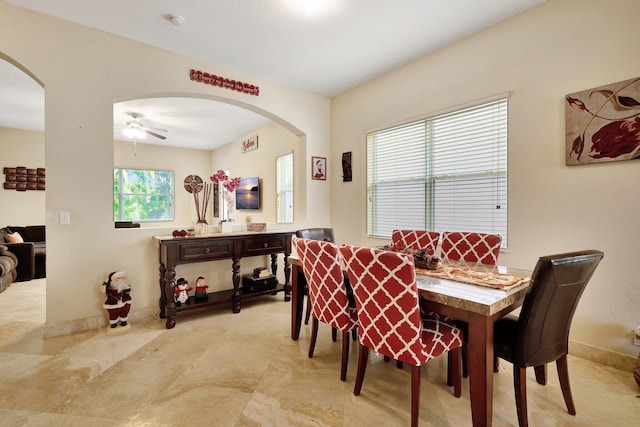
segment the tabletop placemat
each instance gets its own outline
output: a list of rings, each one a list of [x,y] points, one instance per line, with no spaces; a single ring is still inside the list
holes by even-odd
[[[423,269],[416,268],[416,273],[460,282],[483,286],[504,290],[517,286],[530,279],[525,277],[499,273],[491,271],[471,269],[463,267],[439,264],[437,269],[433,270]]]

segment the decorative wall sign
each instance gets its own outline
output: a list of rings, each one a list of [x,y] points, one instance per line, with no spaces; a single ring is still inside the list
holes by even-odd
[[[635,159],[640,158],[640,77],[575,93],[566,96],[565,113],[566,153],[566,165],[575,165]]]
[[[352,169],[351,160],[352,152],[346,152],[342,154],[342,160],[343,178],[343,182],[348,182],[352,181]]]
[[[190,80],[215,86],[248,94],[257,96],[261,93],[259,87],[251,84],[223,77],[197,70],[191,69],[190,72]]]
[[[4,167],[3,172],[5,175],[5,182],[3,186],[4,189],[20,191],[35,190],[45,190],[45,168],[27,168],[23,166],[18,166],[16,167]]]
[[[241,147],[241,151],[243,154],[250,151],[255,150],[258,148],[258,136],[255,136],[255,137],[247,139],[248,140],[243,141]]]
[[[326,157],[320,157],[312,156],[312,180],[326,180]]]

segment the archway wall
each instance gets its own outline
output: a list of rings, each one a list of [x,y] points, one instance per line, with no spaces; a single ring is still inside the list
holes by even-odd
[[[224,100],[269,113],[271,118],[301,136],[303,154],[296,156],[296,172],[302,174],[295,183],[302,186],[296,208],[298,221],[292,228],[309,224],[325,226],[330,224],[330,185],[310,180],[308,155],[329,156],[330,99],[288,87],[210,63],[156,48],[40,14],[0,2],[0,52],[18,63],[43,82],[45,89],[45,156],[47,175],[46,210],[48,266],[47,276],[47,336],[95,327],[104,318],[99,287],[106,274],[119,268],[128,271],[134,290],[133,310],[156,312],[159,295],[157,253],[151,236],[170,233],[169,229],[114,230],[112,217],[113,101],[170,93]],[[254,96],[192,81],[188,76],[191,68],[259,86],[261,94]],[[59,212],[70,212],[71,225],[60,225],[58,219]]]

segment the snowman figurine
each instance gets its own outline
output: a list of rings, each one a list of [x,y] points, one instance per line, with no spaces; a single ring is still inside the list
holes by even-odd
[[[187,304],[189,300],[189,296],[188,292],[194,289],[188,286],[188,282],[183,278],[179,278],[176,283],[175,288],[175,304],[178,308],[183,304]]]

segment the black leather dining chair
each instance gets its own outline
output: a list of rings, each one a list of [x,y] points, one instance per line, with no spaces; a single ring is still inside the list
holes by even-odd
[[[496,321],[494,325],[494,348],[496,360],[494,364],[497,369],[497,357],[513,363],[515,397],[519,426],[524,427],[528,425],[526,393],[526,367],[535,367],[537,382],[544,385],[546,381],[546,364],[555,361],[562,393],[569,413],[574,416],[576,412],[570,388],[567,359],[569,330],[577,305],[586,286],[603,256],[602,251],[592,250],[581,251],[548,256],[539,258],[531,277],[531,283],[524,300],[519,316],[509,315]]]

